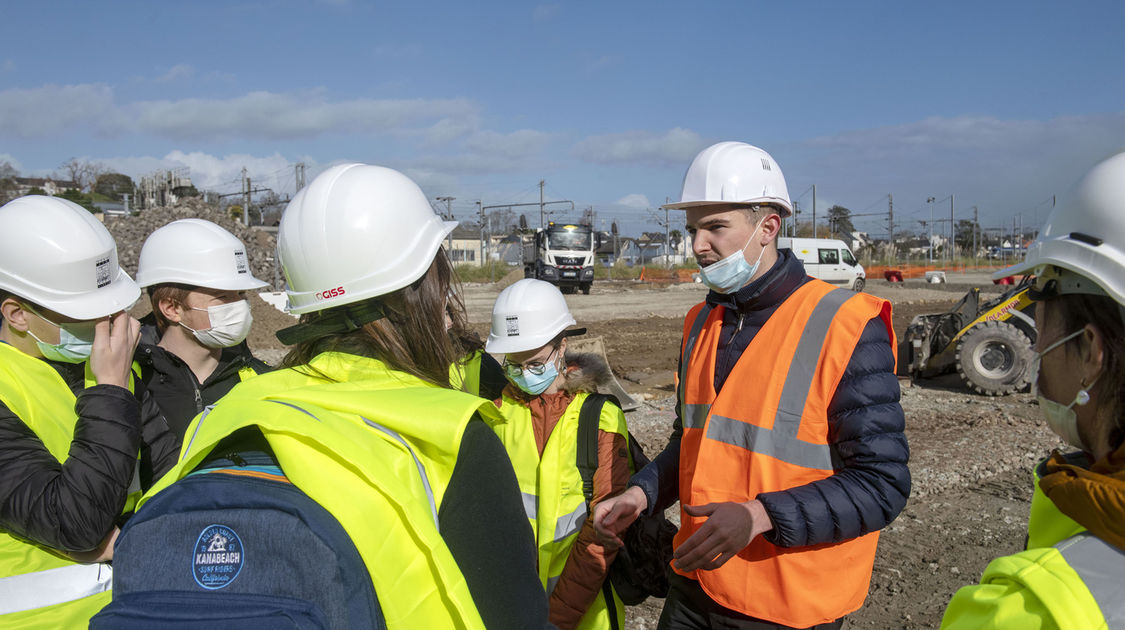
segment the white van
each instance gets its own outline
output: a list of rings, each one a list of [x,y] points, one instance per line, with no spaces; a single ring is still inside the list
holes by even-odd
[[[778,239],[778,249],[791,249],[796,257],[803,263],[808,275],[833,284],[839,284],[858,292],[863,290],[865,283],[865,271],[846,244],[837,239],[792,238],[782,237]]]

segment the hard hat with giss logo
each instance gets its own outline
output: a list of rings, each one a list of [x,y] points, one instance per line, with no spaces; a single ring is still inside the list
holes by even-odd
[[[174,221],[154,231],[146,240],[140,252],[137,273],[137,282],[141,288],[159,284],[172,283],[223,290],[247,290],[261,288],[268,284],[252,276],[245,245],[235,236],[217,224],[202,219],[193,218]]]
[[[290,312],[297,314],[314,312],[387,294],[406,287],[423,276],[432,263],[444,238],[458,223],[443,221],[434,211],[421,189],[405,175],[389,168],[360,164],[345,164],[328,168],[298,193],[287,207],[280,222],[278,237],[278,256],[287,284]]]
[[[97,319],[130,308],[140,296],[140,288],[119,266],[115,241],[106,228],[87,210],[70,201],[54,197],[32,195],[18,198],[0,207],[0,288],[40,306],[77,320]]]
[[[731,204],[747,205],[768,204],[776,207],[782,217],[791,216],[792,209],[784,177],[776,161],[763,149],[745,143],[729,141],[715,144],[701,151],[694,159],[684,177],[680,202],[667,204],[663,207],[672,209]]]

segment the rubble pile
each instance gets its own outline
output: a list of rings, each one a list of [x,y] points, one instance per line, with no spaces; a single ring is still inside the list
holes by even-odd
[[[173,221],[188,218],[200,218],[216,223],[231,232],[246,245],[250,265],[254,276],[272,285],[274,290],[279,290],[280,274],[274,261],[276,238],[274,233],[246,227],[229,216],[226,211],[194,198],[180,200],[175,206],[147,209],[135,216],[107,216],[104,223],[116,240],[120,264],[130,275],[135,277],[139,253],[146,238],[155,230]]]

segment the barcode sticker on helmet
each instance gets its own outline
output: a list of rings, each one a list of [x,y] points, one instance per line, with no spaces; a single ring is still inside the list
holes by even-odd
[[[507,316],[505,320],[506,322],[506,332],[508,337],[519,336],[519,316]]]
[[[769,160],[765,158],[761,158],[761,161],[763,170],[769,171],[772,170]]]
[[[110,260],[108,257],[95,262],[96,282],[96,287],[101,288],[110,284],[111,282],[110,271]]]
[[[243,250],[234,251],[235,256],[236,270],[238,274],[244,274],[248,273],[248,265],[246,257],[246,252]]]

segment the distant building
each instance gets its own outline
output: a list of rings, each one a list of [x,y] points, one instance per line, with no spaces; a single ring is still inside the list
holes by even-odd
[[[56,181],[50,178],[32,178],[16,177],[14,179],[16,186],[17,195],[21,196],[29,194],[32,189],[37,188],[42,190],[47,194],[53,196],[69,191],[80,191],[78,184],[72,181]]]

